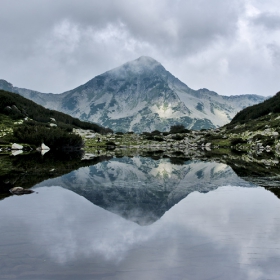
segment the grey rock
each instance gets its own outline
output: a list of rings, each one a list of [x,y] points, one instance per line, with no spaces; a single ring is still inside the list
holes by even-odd
[[[13,143],[12,146],[12,150],[22,150],[23,148],[23,146],[19,144],[15,143]]]
[[[34,192],[34,191],[29,189],[25,189],[21,187],[15,187],[9,190],[12,194],[18,195],[29,194],[30,194]]]

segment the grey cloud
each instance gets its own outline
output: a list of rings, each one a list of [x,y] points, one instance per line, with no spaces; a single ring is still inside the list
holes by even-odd
[[[32,44],[35,39],[45,34],[54,26],[63,20],[68,20],[73,23],[78,25],[83,29],[91,28],[95,30],[99,30],[105,28],[108,24],[117,25],[121,22],[125,26],[131,37],[138,41],[148,42],[164,50],[168,49],[170,53],[175,52],[182,53],[195,51],[206,47],[220,36],[232,36],[236,30],[236,24],[241,10],[239,5],[233,5],[231,1],[214,0],[210,2],[206,0],[198,1],[172,1],[167,0],[163,1],[127,1],[121,0],[117,2],[112,0],[104,2],[84,0],[82,5],[79,1],[68,1],[50,2],[45,0],[21,2],[15,5],[15,1],[4,1],[7,12],[5,16],[1,18],[1,33],[5,34],[7,39],[24,46]]]
[[[261,13],[261,14],[254,18],[252,22],[256,25],[260,25],[268,29],[275,30],[280,30],[280,16],[279,14],[265,13]]]
[[[233,68],[230,63],[233,58],[243,62],[242,68],[256,69],[250,65],[255,65],[254,56],[243,54],[249,49],[246,40],[240,40],[240,33],[242,29],[240,22],[246,20],[246,1],[212,0],[189,1],[175,0],[153,0],[149,1],[137,0],[131,1],[121,0],[96,1],[98,0],[68,1],[28,0],[24,1],[2,0],[0,8],[3,12],[0,18],[0,36],[1,40],[0,57],[1,64],[0,73],[0,78],[6,79],[16,86],[47,92],[59,93],[77,86],[87,81],[97,75],[143,55],[151,56],[159,61],[172,73],[190,86],[201,87],[207,87],[222,94],[235,94],[240,93],[240,87],[237,88],[240,69]],[[266,58],[265,49],[261,50],[258,44],[266,46],[270,44],[279,44],[278,39],[274,38],[276,42],[263,38],[264,42],[257,41],[259,32],[263,25],[267,26],[266,34],[278,26],[278,17],[263,13],[257,18],[249,18],[250,37],[251,51],[259,51],[259,57]],[[262,94],[259,86],[253,86],[249,80],[242,92]],[[263,67],[262,75],[272,76],[275,64],[269,68]],[[228,65],[224,72],[219,71],[220,65]],[[278,83],[272,82],[273,88],[277,87]],[[262,79],[253,77],[254,82]],[[269,51],[272,57],[274,52]],[[230,86],[225,83],[229,80]],[[249,75],[254,76],[254,71]],[[206,68],[210,69],[207,74]]]
[[[241,11],[239,5],[232,5],[230,1],[222,1],[220,0],[210,1],[203,0],[199,2],[195,1],[162,1],[163,5],[157,5],[159,1],[152,1],[153,5],[151,4],[147,13],[147,8],[138,1],[137,12],[132,12],[120,13],[121,19],[126,25],[131,34],[137,39],[141,41],[147,41],[168,53],[181,55],[209,47],[213,41],[217,40],[219,36],[224,37],[233,36],[237,29],[237,25],[238,15]],[[131,1],[129,6],[126,4],[125,10],[133,11],[134,0],[133,5]]]
[[[275,44],[271,43],[273,44],[268,44],[267,47],[270,52],[271,52],[274,62],[275,64],[276,62],[278,66],[280,62],[280,45]]]

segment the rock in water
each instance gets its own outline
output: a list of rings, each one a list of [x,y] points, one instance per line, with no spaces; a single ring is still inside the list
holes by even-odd
[[[34,191],[29,189],[25,189],[21,187],[15,187],[9,190],[12,194],[17,195],[30,194],[34,192]]]
[[[12,146],[12,150],[22,150],[23,148],[23,146],[16,143],[15,142]]]
[[[41,150],[41,154],[42,156],[48,152],[50,151],[48,150]]]
[[[50,150],[50,148],[43,143],[41,145],[41,150]]]
[[[12,150],[12,155],[15,156],[16,156],[23,153],[23,151],[21,150]]]

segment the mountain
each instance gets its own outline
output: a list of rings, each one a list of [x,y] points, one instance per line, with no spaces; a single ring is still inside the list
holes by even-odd
[[[45,107],[64,112],[80,119],[97,123],[117,131],[131,131],[138,132],[158,130],[163,131],[168,131],[171,125],[182,124],[187,128],[192,129],[213,128],[228,123],[237,112],[248,106],[264,101],[265,97],[255,95],[221,96],[214,92],[206,89],[192,90],[169,72],[157,61],[149,57],[144,56],[97,76],[83,85],[61,94],[46,94],[26,89],[14,87],[4,80],[0,80],[0,88],[15,92]]]
[[[126,157],[122,158],[115,158],[108,161],[104,161],[92,166],[81,168],[66,175],[45,181],[34,187],[49,186],[61,186],[74,192],[84,197],[96,205],[141,225],[148,225],[158,220],[167,211],[191,193],[196,191],[204,193],[214,190],[218,187],[230,184],[235,185],[243,185],[250,186],[250,183],[245,182],[236,175],[230,167],[222,163],[210,162],[205,162],[198,160],[192,161],[188,161],[183,165],[176,165],[171,163],[168,159],[152,160],[151,158],[135,157],[131,158]]]

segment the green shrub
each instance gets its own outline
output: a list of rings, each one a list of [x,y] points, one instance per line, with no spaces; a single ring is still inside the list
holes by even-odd
[[[161,132],[157,130],[155,130],[150,133],[153,135],[161,135]]]
[[[243,138],[232,138],[230,141],[231,145],[234,146],[238,144],[248,143],[246,142],[248,141],[241,139]]]
[[[177,140],[179,141],[184,139],[184,136],[179,135],[176,135],[172,136],[172,139]]]
[[[182,125],[173,125],[172,127],[171,125],[169,132],[172,133],[178,133],[185,129],[186,128]]]
[[[146,138],[144,139],[148,140],[152,140],[153,142],[154,138],[154,137],[150,135],[144,137]]]
[[[106,144],[106,146],[116,146],[116,143],[112,141],[107,141]]]
[[[155,141],[163,142],[164,140],[164,138],[157,136],[155,136],[154,138],[154,142]]]
[[[75,147],[79,148],[83,146],[83,142],[82,137],[76,134],[70,133],[57,127],[53,128],[49,128],[41,125],[28,124],[24,124],[14,129],[14,136],[18,142],[23,143],[27,143],[27,144],[39,146],[44,143],[51,148]]]
[[[191,131],[187,129],[185,129],[184,125],[174,125],[170,127],[170,131],[168,131],[172,134],[181,133],[187,133]]]
[[[254,141],[259,140],[261,141],[264,146],[268,146],[266,145],[272,146],[274,144],[275,140],[276,139],[269,137],[271,136],[266,136],[259,134],[258,134],[254,136],[253,139]]]

